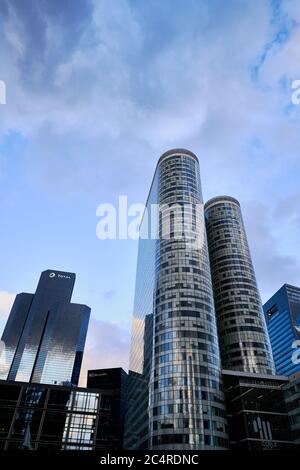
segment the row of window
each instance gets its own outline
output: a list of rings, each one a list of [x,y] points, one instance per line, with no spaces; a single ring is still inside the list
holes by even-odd
[[[205,435],[194,436],[187,434],[164,434],[152,437],[153,446],[163,446],[173,444],[183,444],[181,445],[187,444],[199,446],[199,442],[206,446],[213,446],[223,448],[228,448],[229,444],[228,440],[217,436]]]
[[[161,314],[156,316],[156,321],[157,323],[161,322],[165,322],[168,319],[179,317],[182,318],[188,317],[199,318],[203,317],[203,312],[201,312],[193,310],[181,310],[175,311],[175,310],[169,312],[165,314]],[[207,315],[207,319],[210,323],[212,319],[212,318]]]
[[[201,429],[202,425],[204,430],[211,430],[221,432],[227,432],[227,427],[224,422],[220,421],[210,420],[203,420],[195,418],[194,419],[184,418],[175,418],[171,420],[170,419],[160,420],[155,420],[152,427],[153,431],[169,429],[190,429],[192,428]]]
[[[194,320],[186,320],[182,319],[178,320],[169,320],[164,323],[155,326],[155,332],[156,334],[162,331],[172,329],[181,328],[179,329],[185,328],[190,329],[195,328],[200,329],[198,328],[203,329],[201,325],[199,323]],[[210,318],[207,318],[208,321],[210,321]]]
[[[213,344],[210,343],[210,342],[206,344],[202,343],[198,343],[195,347],[194,349],[199,352],[188,353],[184,352],[174,352],[161,355],[155,358],[155,364],[162,364],[170,362],[182,361],[186,361],[188,356],[190,357],[192,361],[199,361],[199,356],[201,348],[203,347],[203,350],[208,350],[211,352],[215,352],[218,347],[217,338]]]
[[[159,406],[153,408],[153,416],[166,415],[172,415],[188,413],[192,412],[196,415],[202,415],[202,405],[193,403],[179,403],[177,404],[166,404]],[[226,419],[226,413],[224,408],[217,406],[210,406],[211,416],[220,417]],[[207,397],[202,399],[206,401],[209,401]]]
[[[186,376],[172,376],[170,377],[166,377],[159,380],[154,380],[154,390],[161,388],[173,387],[182,386],[191,386],[193,383],[193,392],[195,387],[200,386],[201,381],[201,377],[196,377],[196,376],[191,378]],[[202,365],[198,365],[197,373],[202,374],[209,374],[212,369],[208,367]],[[214,370],[217,371],[217,368]]]
[[[204,339],[208,341],[215,342],[213,341],[217,338],[206,332],[192,331],[186,330],[182,330],[177,332],[177,338],[196,339]],[[175,349],[176,349],[180,350],[181,348],[186,346],[186,342],[182,341],[176,341],[172,342],[167,342],[155,347],[155,354],[157,354]],[[252,328],[256,328],[254,327],[248,327],[247,331]],[[241,330],[244,327],[240,326]],[[198,343],[197,346],[198,348]]]

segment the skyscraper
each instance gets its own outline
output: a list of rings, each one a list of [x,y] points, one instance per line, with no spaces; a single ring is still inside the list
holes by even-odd
[[[223,449],[228,447],[227,433],[218,341],[208,255],[198,158],[191,152],[183,149],[174,149],[163,154],[158,162],[141,225],[133,318],[125,438],[125,448],[176,449]]]
[[[17,295],[2,336],[4,347],[2,352],[1,371],[1,379],[17,381],[51,384],[59,384],[65,382],[78,383],[83,353],[89,320],[90,308],[84,305],[70,303],[72,293],[75,281],[75,274],[66,272],[46,270],[41,275],[35,294],[22,293]]]
[[[293,361],[293,355],[297,356],[297,347],[299,352],[299,346],[293,342],[300,340],[300,288],[291,285],[285,284],[264,304],[264,311],[276,368],[278,374],[290,375],[294,374],[298,371],[300,371],[299,355]]]
[[[205,204],[205,216],[216,312],[222,363],[224,369],[265,374],[274,374],[274,365],[259,293],[244,226],[239,202],[234,198],[226,196],[213,198]]]
[[[110,415],[110,419],[107,424],[109,430],[112,448],[121,449],[123,446],[124,424],[125,410],[126,404],[127,386],[128,374],[121,368],[112,368],[108,369],[88,370],[87,387],[92,389],[101,389],[104,395],[106,389],[109,393]]]

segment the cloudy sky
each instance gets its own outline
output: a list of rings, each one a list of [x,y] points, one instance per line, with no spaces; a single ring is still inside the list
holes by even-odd
[[[96,237],[96,209],[100,203],[117,203],[119,195],[127,195],[130,203],[145,202],[158,156],[170,147],[185,147],[195,152],[200,160],[204,199],[225,193],[237,197],[241,203],[262,298],[266,299],[285,282],[300,285],[300,255],[299,246],[300,224],[300,107],[292,103],[292,82],[300,79],[300,5],[298,0],[138,0],[0,0],[0,80],[6,81],[7,105],[0,105],[0,324],[2,329],[16,292],[34,292],[41,271],[48,268],[77,272],[77,278],[73,300],[93,307],[84,367],[126,366],[134,288],[137,242],[132,240],[102,241]]]

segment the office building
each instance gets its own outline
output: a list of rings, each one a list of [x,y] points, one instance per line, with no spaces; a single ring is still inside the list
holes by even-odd
[[[111,405],[110,416],[110,427],[111,445],[115,448],[123,448],[124,428],[124,424],[126,404],[128,374],[121,368],[109,368],[107,369],[88,370],[87,386],[88,388],[97,389],[101,389],[102,392],[109,391],[109,397]]]
[[[300,370],[300,354],[299,352],[300,344],[294,343],[300,340],[300,288],[285,284],[267,301],[263,307],[272,348],[277,373],[290,376]]]
[[[300,372],[297,373],[289,377],[289,382],[284,385],[283,389],[288,413],[289,423],[291,434],[292,439],[298,450],[300,449]]]
[[[105,390],[85,388],[17,382],[0,381],[0,450],[45,450],[49,451],[72,450],[89,450],[108,451],[118,450],[123,446],[115,434],[115,419],[111,416],[117,412],[112,390]]]
[[[90,308],[84,305],[70,303],[76,274],[51,270],[46,270],[41,275],[35,294],[22,293],[17,295],[2,336],[4,346],[1,356],[1,379],[6,379],[12,381],[18,381],[51,384],[61,384],[65,382],[69,382],[76,385],[78,383],[85,342],[89,322]]]
[[[257,374],[234,371],[223,370],[224,389],[225,393],[230,443],[230,449],[235,450],[294,450],[295,446],[290,432],[287,408],[285,401],[285,394],[283,388],[288,385],[288,378],[283,376]]]
[[[191,152],[183,149],[174,149],[163,154],[158,161],[140,230],[140,235],[133,319],[125,435],[125,447],[129,449],[148,449],[177,450],[224,449],[228,447],[227,430],[218,340],[206,237],[198,158]],[[159,206],[157,218],[149,219],[149,213]]]
[[[226,196],[220,196],[212,199],[205,204],[205,216],[216,313],[222,363],[224,369],[264,374],[275,374],[274,364],[260,297],[248,244],[239,202],[234,198]]]

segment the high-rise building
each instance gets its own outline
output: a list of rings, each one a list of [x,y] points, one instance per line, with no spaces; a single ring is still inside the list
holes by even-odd
[[[289,382],[287,377],[268,374],[262,374],[223,370],[224,392],[225,392],[229,434],[230,442],[230,449],[259,450],[294,450],[294,443],[290,431],[289,420],[287,406],[285,402],[285,395],[284,388],[288,386]]]
[[[297,354],[297,348],[299,352],[299,345],[296,341],[300,341],[300,288],[291,285],[285,284],[264,304],[264,311],[275,363],[277,373],[287,375],[295,374],[300,368],[299,353]],[[293,359],[295,354],[295,361]]]
[[[283,388],[288,414],[291,434],[292,438],[299,451],[300,447],[300,373],[299,370],[296,374],[289,376],[289,381]]]
[[[17,295],[2,336],[1,373],[0,378],[15,381],[32,382],[50,384],[60,384],[64,382],[78,383],[85,342],[89,322],[90,308],[84,305],[70,303],[72,293],[75,281],[75,274],[71,273],[51,270],[46,270],[41,275],[35,294],[22,293]]]
[[[222,363],[224,369],[265,374],[271,374],[275,372],[270,343],[268,336],[259,293],[246,235],[239,202],[234,198],[226,196],[213,198],[205,204],[205,216],[210,260],[219,337]]]
[[[223,449],[228,447],[227,432],[218,340],[205,229],[203,204],[198,159],[192,152],[182,149],[174,149],[163,154],[158,162],[141,225],[132,330],[132,336],[128,390],[128,405],[125,430],[125,447],[131,449],[145,448],[156,449]]]
[[[121,368],[110,368],[106,369],[88,370],[87,386],[88,388],[97,389],[101,389],[103,393],[108,390],[110,394],[109,397],[111,407],[109,417],[109,422],[111,446],[116,449],[120,449],[123,447],[124,427],[125,412],[126,406],[127,386],[128,374]]]
[[[21,450],[25,449],[43,451],[76,450],[85,450],[112,451],[122,449],[122,443],[116,437],[115,421],[114,414],[118,413],[113,390],[88,388],[17,382],[0,381],[0,450]]]

